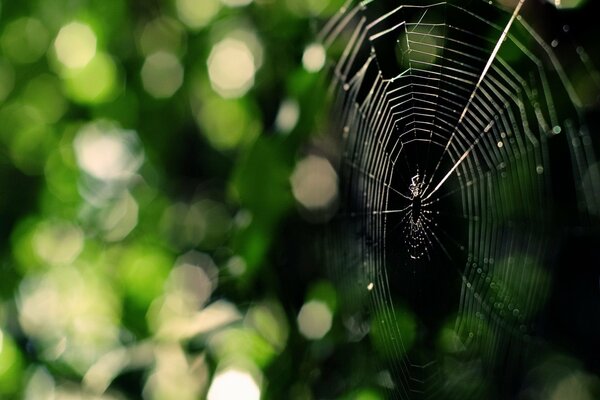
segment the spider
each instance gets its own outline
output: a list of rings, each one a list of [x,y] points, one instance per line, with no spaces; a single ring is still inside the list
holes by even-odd
[[[422,188],[423,184],[423,182],[419,182],[420,175],[416,174],[411,178],[411,182],[409,186],[409,190],[412,196],[413,200],[421,195]]]

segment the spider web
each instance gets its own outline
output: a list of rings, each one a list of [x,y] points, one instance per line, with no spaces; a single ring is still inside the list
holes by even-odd
[[[536,349],[536,321],[550,290],[556,245],[566,226],[592,226],[600,208],[600,185],[592,139],[584,122],[583,104],[556,53],[590,65],[582,48],[564,50],[549,42],[520,15],[531,10],[524,0],[508,2],[512,7],[485,1],[350,1],[326,24],[319,38],[330,58],[334,150],[330,152],[341,181],[341,207],[324,242],[331,275],[338,284],[355,334],[361,336],[370,330],[389,365],[389,379],[395,398],[483,398],[486,392],[485,379],[491,377],[500,382],[514,382],[524,359]]]

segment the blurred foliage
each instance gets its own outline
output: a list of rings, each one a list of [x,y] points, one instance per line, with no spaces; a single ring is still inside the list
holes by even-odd
[[[289,180],[310,142],[311,134],[325,131],[326,92],[318,46],[305,53],[315,40],[315,20],[328,18],[343,4],[343,0],[26,0],[0,2],[0,178],[4,187],[0,199],[1,238],[0,291],[0,398],[49,399],[182,399],[335,398],[367,400],[383,399],[393,386],[367,341],[354,342],[369,328],[354,326],[349,340],[335,288],[325,280],[308,247],[315,228],[304,220],[318,220],[306,204],[297,204]],[[396,309],[372,322],[372,343],[377,351],[396,345],[383,323],[395,323],[410,340],[391,354],[401,359],[417,337],[415,317],[407,310]],[[457,355],[457,341],[449,327],[440,340],[442,351]],[[515,297],[510,281],[499,282],[498,296]],[[565,373],[560,378],[580,381],[593,378]],[[330,207],[336,200],[328,197],[322,203]]]
[[[254,398],[254,389],[267,398],[281,398],[295,382],[308,382],[313,370],[308,363],[301,372],[290,364],[300,348],[311,345],[295,329],[295,316],[303,302],[281,300],[281,289],[270,271],[283,220],[294,214],[295,205],[289,181],[297,157],[314,126],[324,98],[319,67],[310,72],[302,67],[302,53],[314,36],[313,17],[330,15],[341,2],[217,0],[124,1],[48,1],[0,2],[0,174],[4,188],[1,200],[2,267],[0,317],[0,398],[53,399],[76,398],[221,399],[237,384],[248,389],[238,398]],[[314,295],[335,302],[335,289],[325,284],[314,288]],[[368,390],[356,398],[370,398]]]

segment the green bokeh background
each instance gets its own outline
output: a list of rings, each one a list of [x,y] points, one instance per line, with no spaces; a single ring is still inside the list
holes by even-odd
[[[383,364],[389,358],[402,359],[417,335],[415,317],[409,310],[391,309],[406,340],[406,350],[379,355],[390,345],[386,330],[374,319],[371,340],[349,341],[339,311],[336,289],[326,280],[308,239],[320,228],[307,220],[293,196],[290,177],[312,138],[327,131],[327,75],[303,68],[303,51],[314,41],[318,26],[345,3],[339,0],[43,0],[0,1],[0,399],[203,399],[218,373],[234,366],[253,378],[265,399],[339,398],[361,400],[383,399],[392,392]],[[211,83],[209,68],[212,49],[228,37],[243,42],[254,56],[256,71],[247,90],[230,98]],[[56,49],[61,29],[74,22],[88,28],[95,38],[95,53],[81,66],[69,67]],[[324,338],[310,341],[299,332],[296,317],[307,301],[323,303],[334,319]],[[449,325],[440,335],[440,352],[455,354],[456,340]],[[288,126],[277,121],[283,104],[299,112]],[[572,359],[546,363],[553,374],[563,365],[579,365]],[[511,295],[511,281],[498,289]],[[448,370],[456,359],[448,356]],[[81,32],[70,39],[85,38]]]
[[[311,272],[286,295],[275,270],[282,251],[281,229],[286,220],[297,226],[307,226],[299,215],[288,179],[311,133],[322,129],[325,97],[322,74],[302,68],[303,49],[314,41],[316,20],[330,16],[340,5],[341,1],[260,1],[180,0],[152,1],[30,0],[0,3],[0,177],[3,189],[0,198],[1,271],[0,288],[0,398],[53,399],[79,398],[110,399],[205,399],[213,378],[221,371],[235,367],[253,378],[265,398],[312,398],[311,386],[323,357],[298,331],[295,318],[304,301],[318,299],[334,312],[335,290],[326,282],[312,284]],[[243,44],[255,60],[252,80],[240,93],[226,94],[212,83],[209,70],[211,51],[228,38]],[[277,122],[278,111],[286,103],[294,116],[285,123]],[[377,398],[377,392],[366,387],[362,398]],[[325,348],[332,349],[332,339],[325,340]],[[335,326],[327,336],[335,338]]]

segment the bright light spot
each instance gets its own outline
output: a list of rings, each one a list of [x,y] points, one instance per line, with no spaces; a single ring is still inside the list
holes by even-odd
[[[24,398],[26,400],[52,400],[56,399],[55,394],[55,383],[53,378],[44,367],[37,367],[31,375],[28,381],[25,389]]]
[[[217,301],[205,307],[211,295],[218,285],[218,269],[210,256],[199,252],[191,251],[180,257],[176,262],[175,267],[171,272],[165,286],[166,294],[153,302],[148,315],[150,325],[160,339],[178,340],[188,338],[206,332],[237,320],[241,317],[235,306],[223,301]]]
[[[252,376],[248,372],[232,368],[218,372],[214,378],[209,389],[207,397],[208,400],[260,400],[260,389],[258,384]]]
[[[239,28],[234,30],[233,30],[228,34],[228,38],[233,39],[239,40],[246,44],[248,48],[253,55],[255,70],[259,70],[263,63],[264,51],[260,38],[256,35],[255,31],[243,28]]]
[[[317,72],[322,69],[325,63],[326,59],[325,49],[322,45],[317,43],[313,43],[306,48],[303,54],[302,62],[305,69],[310,72]]]
[[[167,98],[172,96],[180,87],[183,82],[184,71],[182,66],[177,57],[170,53],[162,51],[160,51],[149,56],[145,61],[141,70],[142,82],[145,90],[155,98]]]
[[[591,375],[588,375],[581,372],[575,372],[570,375],[560,380],[555,387],[548,400],[592,400],[598,397],[593,394],[594,388],[598,382],[596,378]]]
[[[326,158],[310,155],[298,163],[291,177],[292,190],[295,198],[301,205],[310,210],[315,210],[328,208],[334,203],[337,198],[338,192],[338,178],[336,172]]]
[[[112,99],[117,91],[117,78],[118,72],[114,60],[107,54],[101,53],[97,53],[84,67],[72,69],[68,69],[63,72],[62,76],[66,91],[70,98],[78,102],[86,104],[98,104]]]
[[[208,371],[203,355],[193,358],[187,356],[179,345],[166,343],[161,346],[156,345],[154,350],[156,362],[153,372],[146,381],[143,398],[150,399],[166,399],[189,400],[202,398],[201,392],[208,379]]]
[[[374,283],[372,282],[368,284],[367,288],[369,291],[373,290],[374,286]]]
[[[566,9],[577,8],[583,5],[587,0],[548,0],[548,1],[556,6],[556,8],[562,9]]]
[[[208,300],[218,284],[218,270],[210,256],[202,253],[194,252],[190,252],[179,258],[176,266],[171,272],[168,283],[168,288],[172,293],[176,293],[189,303],[190,307],[198,308],[204,305]]]
[[[133,144],[137,138],[133,132],[120,130],[107,123],[98,122],[86,125],[78,132],[74,142],[75,151],[78,164],[85,172],[102,181],[110,181],[129,178],[135,173],[141,164],[143,156],[133,154]]]
[[[502,141],[499,141],[497,144],[498,148],[502,148],[504,145]]]
[[[102,393],[106,391],[113,380],[129,362],[129,357],[125,348],[119,347],[101,356],[97,362],[88,369],[83,379],[84,386],[96,393]]]
[[[246,272],[247,268],[246,262],[245,261],[242,257],[238,256],[232,256],[228,261],[226,265],[226,266],[228,270],[232,275],[237,277],[241,276]]]
[[[325,336],[332,326],[332,314],[326,304],[320,301],[311,301],[304,304],[299,313],[297,319],[299,330],[303,336],[309,339],[316,340],[320,339]]]
[[[105,278],[98,272],[99,268],[66,265],[52,267],[42,274],[29,276],[20,283],[18,304],[20,325],[26,334],[36,340],[41,356],[47,360],[60,359],[82,374],[103,354],[118,345],[119,338],[120,298]]]
[[[192,318],[188,321],[192,327],[191,331],[193,334],[189,337],[199,334],[209,332],[240,320],[242,316],[235,305],[222,300],[218,300],[205,307]]]
[[[219,11],[221,6],[219,0],[176,0],[176,4],[177,14],[180,20],[190,28],[195,29],[201,28],[208,24],[217,14]]]
[[[221,0],[222,3],[230,7],[239,7],[249,5],[254,0]]]
[[[229,98],[241,97],[253,86],[256,69],[255,60],[252,52],[245,42],[236,39],[228,38],[218,43],[213,47],[208,59],[208,70],[212,86],[217,93],[224,97]]]
[[[40,258],[46,262],[52,265],[68,264],[74,261],[83,249],[84,239],[82,230],[78,227],[65,222],[59,222],[53,223],[49,222],[45,222],[36,228],[33,240],[33,247]]]
[[[176,294],[171,294],[159,299],[153,303],[148,314],[148,318],[150,325],[155,332],[157,338],[173,341],[189,339],[199,335],[208,333],[216,330],[240,320],[242,316],[234,305],[222,300],[214,302],[198,311],[192,312],[175,309],[178,305],[181,306],[181,298],[178,299]]]
[[[122,395],[114,394],[109,391],[100,395],[96,394],[90,394],[88,389],[84,389],[74,385],[68,385],[60,384],[55,389],[51,396],[48,396],[35,398],[35,400],[122,400]]]
[[[292,99],[287,99],[283,101],[279,109],[275,122],[275,126],[278,131],[284,133],[288,133],[293,130],[297,123],[299,119],[300,113],[300,109],[297,101]]]
[[[59,32],[54,43],[56,54],[59,61],[69,68],[80,68],[86,66],[92,60],[96,53],[96,47],[97,41],[96,36],[92,30],[88,25],[78,22],[72,22],[62,27]]]

